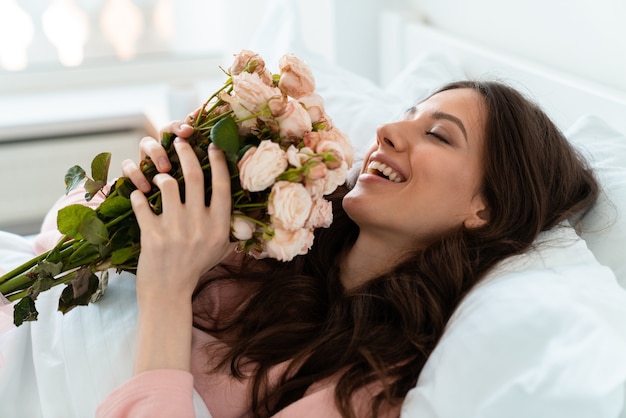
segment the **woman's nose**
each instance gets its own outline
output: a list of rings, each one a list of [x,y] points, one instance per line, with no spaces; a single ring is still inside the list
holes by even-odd
[[[402,132],[401,127],[401,122],[393,122],[395,123],[390,123],[379,126],[377,130],[377,141],[379,144],[381,146],[390,148],[396,151],[403,151],[405,147],[405,143]]]

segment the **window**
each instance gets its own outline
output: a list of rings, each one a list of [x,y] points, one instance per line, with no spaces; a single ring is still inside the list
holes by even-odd
[[[37,87],[37,75],[44,73],[53,77],[44,77],[49,85],[52,79],[58,87],[64,87],[64,81],[75,83],[90,77],[101,83],[102,75],[97,69],[117,72],[118,79],[132,77],[134,67],[149,65],[152,73],[158,74],[163,64],[191,60],[214,58],[223,54],[226,34],[224,30],[224,1],[187,0],[67,0],[1,0],[0,5],[0,91],[11,92]]]

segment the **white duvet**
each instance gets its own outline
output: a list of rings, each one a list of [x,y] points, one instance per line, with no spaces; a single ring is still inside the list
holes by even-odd
[[[626,374],[626,294],[618,285],[611,271],[599,264],[571,228],[565,227],[543,234],[535,250],[505,262],[468,296],[453,317],[443,338],[428,362],[416,387],[407,396],[402,415],[409,417],[449,417],[600,418],[619,417],[624,405]],[[136,310],[133,275],[112,275],[106,295],[96,304],[76,309],[64,316],[56,311],[58,291],[42,294],[38,300],[39,320],[0,334],[0,351],[3,361],[0,371],[0,418],[53,417],[92,417],[97,404],[114,388],[131,375]],[[22,237],[0,232],[0,268],[8,269],[31,257],[30,242]]]

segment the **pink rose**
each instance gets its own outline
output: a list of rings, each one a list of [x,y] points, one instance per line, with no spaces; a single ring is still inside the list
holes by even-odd
[[[254,114],[244,107],[240,102],[238,98],[232,96],[225,91],[220,92],[220,99],[227,103],[233,111],[235,115],[236,119],[244,121],[238,123],[238,130],[241,135],[245,135],[251,133],[253,128],[257,126],[257,118],[249,118]]]
[[[284,112],[276,117],[275,119],[279,126],[279,133],[281,137],[290,138],[294,137],[297,138],[301,138],[308,132],[312,131],[312,126],[310,117],[307,111],[298,102],[290,101],[287,104]]]
[[[325,177],[319,180],[323,185],[323,195],[327,195],[331,193],[340,185],[345,184],[348,168],[347,163],[343,160],[338,168],[332,170],[328,170]]]
[[[321,179],[325,177],[328,171],[327,166],[323,163],[316,157],[316,159],[312,159],[307,163],[306,168],[306,178],[310,180],[317,180]]]
[[[314,92],[315,88],[315,81],[309,66],[293,54],[286,54],[279,60],[280,78],[278,86],[284,94],[293,98],[298,99],[306,95]]]
[[[288,160],[290,165],[296,168],[300,168],[310,159],[312,154],[314,154],[312,150],[308,147],[304,147],[298,150],[294,145],[290,145],[286,151]]]
[[[325,113],[324,109],[324,105],[323,98],[319,94],[315,93],[310,93],[297,99],[303,106],[308,112],[310,117],[313,124],[317,123],[321,121],[325,121],[328,119]]]
[[[319,198],[314,200],[309,217],[305,223],[305,227],[310,228],[328,228],[331,224],[333,219],[332,206],[331,202],[323,198]]]
[[[288,166],[287,158],[285,153],[278,144],[268,140],[262,140],[258,147],[253,147],[249,149],[238,163],[240,181],[243,188],[252,192],[264,190],[274,184],[276,177],[282,173]]]
[[[327,182],[326,178],[328,175],[328,170],[324,178],[313,180],[306,178],[305,179],[304,185],[313,200],[315,200],[323,197],[326,186],[326,182]]]
[[[234,212],[231,218],[231,230],[232,234],[237,240],[244,241],[248,240],[252,238],[256,229],[256,223],[251,220],[241,216],[241,212]]]
[[[268,200],[268,213],[273,224],[283,229],[292,230],[296,230],[303,227],[309,215],[313,203],[308,192],[301,183],[295,183],[284,181],[279,181],[274,184]]]
[[[282,261],[289,261],[298,255],[306,253],[310,248],[313,242],[312,233],[310,230],[303,228],[292,231],[275,227],[273,237],[267,241],[264,246],[264,251],[257,258],[270,257]]]
[[[241,74],[243,72],[254,73],[258,75],[263,83],[269,86],[274,86],[272,74],[265,66],[265,62],[260,55],[252,51],[243,49],[240,53],[235,55],[234,61],[230,68],[230,75],[232,76]]]
[[[237,75],[245,71],[254,72],[265,68],[265,63],[260,55],[250,50],[243,49],[240,53],[236,54],[233,63],[230,68],[230,75]]]
[[[332,151],[336,151],[339,155],[347,164],[349,169],[351,167],[354,161],[354,152],[353,147],[347,136],[343,132],[336,128],[334,128],[328,131],[320,131],[317,139],[318,141],[315,145],[310,147],[314,149],[316,153],[321,154]],[[307,146],[311,146],[308,143]]]
[[[240,74],[233,76],[233,91],[240,104],[253,114],[258,113],[264,105],[269,106],[269,102],[278,103],[282,103],[284,99],[281,92],[278,88],[269,86],[262,82],[258,74],[244,72]],[[285,107],[283,105],[276,108],[275,112],[279,112]]]
[[[322,136],[324,131],[312,131],[307,133],[306,133],[303,138],[305,145],[305,146],[310,148],[315,152],[318,143],[322,140]]]
[[[307,232],[306,236],[300,251],[298,255],[303,255],[307,253],[310,249],[312,246],[314,242],[314,235],[313,230],[309,229],[305,229]]]

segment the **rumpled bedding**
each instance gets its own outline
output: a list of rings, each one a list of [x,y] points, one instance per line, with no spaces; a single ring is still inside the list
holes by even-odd
[[[571,227],[561,227],[541,235],[534,250],[505,261],[468,295],[451,320],[439,345],[427,363],[417,385],[408,395],[403,408],[403,416],[419,418],[497,417],[604,418],[623,417],[626,373],[626,292],[619,287],[611,270],[599,264]],[[37,304],[40,315],[38,321],[4,331],[0,336],[0,416],[5,418],[52,417],[91,417],[100,401],[112,390],[131,376],[136,313],[134,275],[112,273],[105,297],[93,305],[77,308],[65,315],[56,311],[59,289],[40,294]],[[32,257],[31,240],[0,231],[0,268],[7,270]],[[196,399],[197,416],[210,416],[201,399]]]

